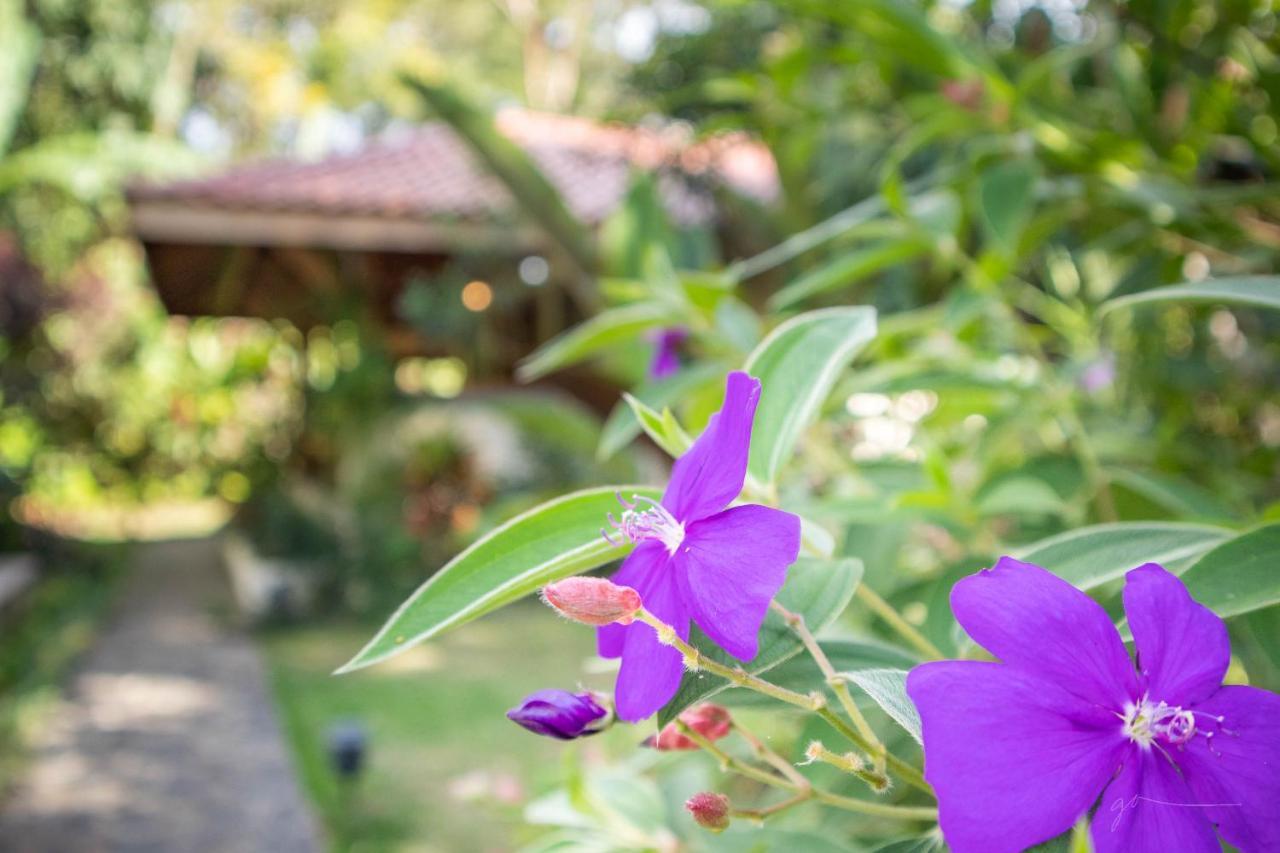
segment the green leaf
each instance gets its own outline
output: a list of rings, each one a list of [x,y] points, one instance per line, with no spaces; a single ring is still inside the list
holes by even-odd
[[[650,302],[643,302],[606,310],[551,340],[521,361],[515,374],[521,382],[530,382],[556,370],[577,362],[607,347],[632,338],[645,330],[677,322],[669,308]]]
[[[922,724],[918,711],[906,692],[906,679],[908,674],[904,669],[871,669],[839,673],[841,677],[854,684],[876,702],[890,717],[907,731],[918,743],[922,744]]]
[[[1068,508],[1062,497],[1044,480],[1036,477],[1019,475],[1005,478],[980,491],[977,497],[975,509],[984,516],[1008,514],[1028,516],[1045,515],[1063,515]]]
[[[1185,517],[1196,517],[1206,519],[1225,519],[1231,516],[1231,510],[1220,501],[1216,495],[1192,482],[1166,474],[1119,467],[1108,468],[1108,477],[1112,482],[1123,486],[1152,502],[1172,512]]]
[[[1151,302],[1198,302],[1236,304],[1261,308],[1280,309],[1280,275],[1231,277],[1155,288],[1111,299],[1102,306],[1101,314],[1120,307]]]
[[[667,378],[654,382],[648,382],[632,389],[632,395],[650,409],[658,411],[667,407],[673,407],[685,396],[702,387],[716,384],[722,387],[724,382],[725,368],[715,363],[704,362],[695,364]],[[607,459],[623,448],[639,434],[642,428],[632,408],[624,402],[618,403],[608,417],[602,430],[596,457],[601,460]]]
[[[1251,612],[1280,603],[1280,524],[1272,524],[1253,530],[1220,545],[1205,555],[1181,576],[1192,597],[1224,618]]]
[[[786,608],[803,616],[811,631],[816,632],[836,618],[847,606],[862,576],[863,568],[861,561],[849,558],[833,561],[801,558],[789,569],[786,582],[776,598]],[[742,665],[748,673],[760,674],[797,654],[804,647],[798,637],[777,614],[770,609],[760,631],[758,655],[750,663],[742,664],[721,649],[695,626],[689,642],[710,658],[732,666]],[[732,685],[704,672],[686,673],[676,694],[659,712],[658,725],[663,726],[692,704],[707,699]]]
[[[876,311],[868,307],[841,307],[803,313],[785,322],[771,332],[749,357],[744,369],[762,382],[762,393],[755,418],[748,470],[760,483],[771,484],[794,448],[803,430],[812,422],[840,374],[876,333]]]
[[[980,207],[983,224],[990,239],[1007,256],[1014,256],[1023,231],[1032,211],[1036,173],[1033,163],[1023,160],[1014,160],[992,167],[983,173],[979,185]]]
[[[861,248],[840,256],[828,263],[804,275],[773,295],[769,301],[769,307],[774,310],[781,310],[818,295],[850,285],[889,266],[905,262],[927,250],[930,244],[920,235],[911,236],[873,246]]]
[[[623,397],[635,416],[644,432],[669,455],[676,458],[683,454],[692,444],[692,440],[682,429],[669,408],[665,408],[659,413],[650,408],[632,395],[624,392]]]
[[[1138,522],[1096,525],[1077,529],[1040,541],[1014,555],[1021,560],[1044,567],[1081,589],[1087,591],[1119,577],[1129,570],[1147,562],[1156,562],[1175,572],[1233,535],[1228,529],[1206,525],[1166,522]]]
[[[939,829],[934,829],[925,835],[915,838],[902,839],[874,849],[873,853],[945,853],[947,848]]]
[[[600,534],[609,513],[618,510],[617,491],[658,498],[661,492],[645,486],[608,486],[574,492],[525,512],[490,532],[445,565],[409,597],[363,649],[337,672],[349,672],[385,660],[416,644],[514,602],[553,581],[595,568],[626,556],[630,549],[610,546]]]

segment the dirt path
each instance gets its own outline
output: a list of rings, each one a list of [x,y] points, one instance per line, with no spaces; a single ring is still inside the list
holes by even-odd
[[[0,851],[12,853],[95,853],[102,851],[178,851],[196,853],[231,851],[319,851],[319,837],[297,784],[267,688],[262,660],[248,638],[226,627],[227,596],[213,543],[203,540],[139,546],[134,569],[103,632],[75,674],[67,698],[49,722],[26,774],[0,812]]]

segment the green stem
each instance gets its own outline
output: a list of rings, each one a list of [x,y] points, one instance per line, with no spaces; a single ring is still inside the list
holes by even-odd
[[[643,607],[634,618],[653,627],[661,643],[672,646],[682,653],[687,668],[692,671],[703,670],[719,676],[736,685],[752,690],[806,710],[815,711],[825,706],[827,700],[819,694],[806,695],[775,685],[749,673],[739,667],[730,667],[709,658],[678,636],[672,627],[664,623]]]
[[[839,675],[807,626],[803,616],[789,610],[774,600],[770,607],[778,613],[798,636],[821,671],[828,685],[835,694],[846,714],[857,730],[871,747],[870,754],[878,770],[884,770],[886,749],[854,702],[845,682]]]
[[[846,797],[812,787],[807,780],[803,786],[755,767],[726,753],[708,739],[684,724],[680,724],[681,732],[718,760],[723,768],[771,786],[796,792],[798,797],[817,800],[831,806],[863,814],[907,820],[937,820],[937,809],[930,807],[893,806]],[[804,800],[794,798],[798,803]]]
[[[885,753],[887,766],[904,782],[934,797],[934,791],[918,770],[892,753]],[[844,720],[829,709],[824,707],[814,712],[849,741],[865,751],[869,751],[869,746],[854,729],[847,724]]]
[[[865,582],[858,586],[855,594],[864,604],[891,627],[908,643],[928,660],[941,660],[945,658],[944,654],[915,628],[908,623],[892,606],[867,586]]]

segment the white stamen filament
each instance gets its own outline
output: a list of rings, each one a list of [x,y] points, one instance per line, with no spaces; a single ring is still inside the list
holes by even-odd
[[[621,534],[627,540],[636,543],[648,540],[662,541],[670,554],[674,555],[684,539],[685,532],[684,527],[670,512],[657,501],[641,495],[632,495],[632,501],[628,501],[619,494],[618,499],[624,509],[620,520],[609,514],[608,519],[613,531]],[[601,533],[610,544],[617,546],[623,544],[615,541],[608,531],[602,529]],[[640,509],[641,503],[649,505],[644,509]]]
[[[1142,747],[1168,745],[1180,748],[1198,734],[1204,736],[1207,742],[1211,742],[1214,732],[1197,728],[1197,716],[1208,718],[1204,722],[1209,725],[1217,723],[1220,728],[1225,718],[1170,705],[1163,701],[1153,702],[1145,695],[1139,702],[1126,705],[1122,718],[1124,734]]]

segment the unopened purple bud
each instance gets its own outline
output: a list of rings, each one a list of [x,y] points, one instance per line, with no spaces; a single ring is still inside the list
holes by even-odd
[[[1108,353],[1084,367],[1079,379],[1080,386],[1087,394],[1096,395],[1109,388],[1114,384],[1116,376],[1116,365],[1114,356]]]
[[[727,796],[712,792],[700,792],[688,799],[685,804],[686,808],[700,826],[718,832],[728,827],[730,822],[730,802]]]
[[[507,712],[507,717],[526,729],[537,734],[564,740],[570,740],[597,733],[607,727],[612,721],[612,715],[591,692],[575,693],[557,689],[547,689],[536,692],[525,698],[521,704]]]
[[[655,346],[652,360],[650,364],[648,374],[651,379],[661,379],[676,373],[680,366],[680,361],[678,352],[680,346],[688,336],[688,331],[681,326],[659,330],[653,338]]]

